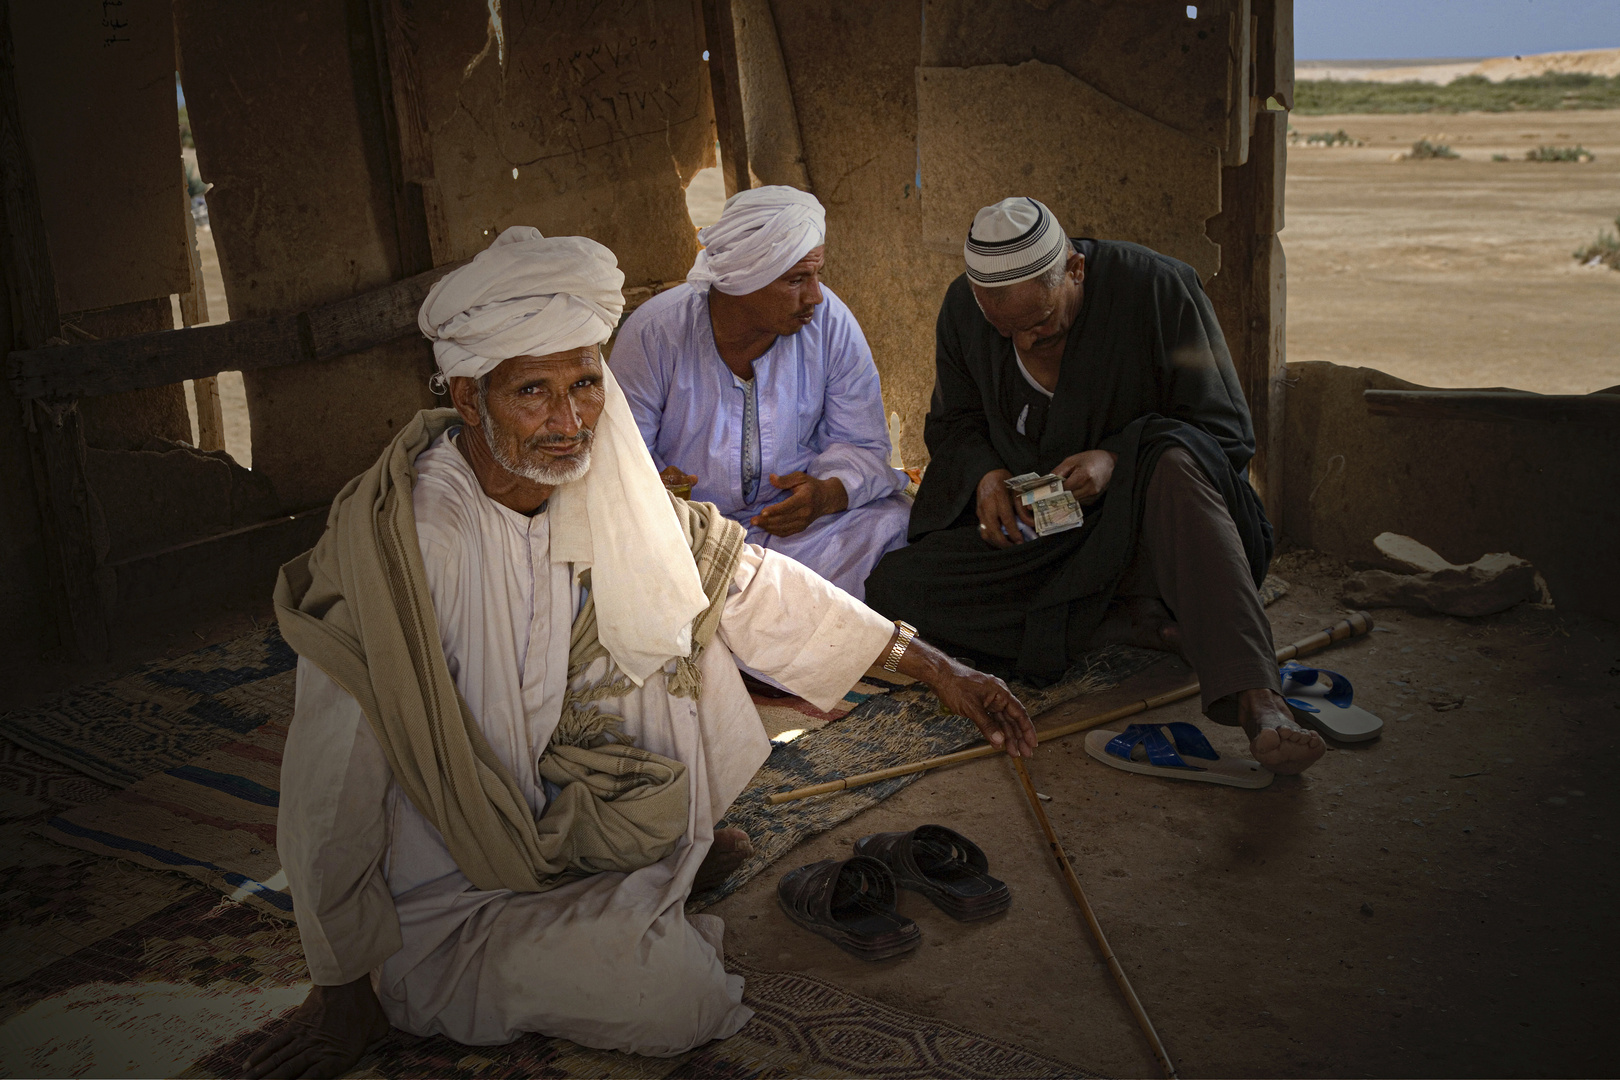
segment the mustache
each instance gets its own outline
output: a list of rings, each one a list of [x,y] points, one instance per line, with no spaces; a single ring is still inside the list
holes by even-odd
[[[588,448],[594,440],[594,430],[582,427],[574,436],[536,434],[523,442],[524,449],[538,449],[543,447],[558,446],[577,444],[581,449]]]

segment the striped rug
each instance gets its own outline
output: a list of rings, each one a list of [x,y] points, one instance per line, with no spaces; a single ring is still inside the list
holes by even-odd
[[[158,772],[100,801],[50,818],[38,828],[39,834],[70,846],[127,860],[155,869],[180,871],[213,886],[228,897],[284,919],[292,914],[292,903],[274,846],[280,766],[291,708],[262,725],[183,764]]]
[[[750,695],[768,735],[776,744],[786,744],[801,735],[817,730],[845,716],[852,710],[873,697],[902,689],[912,684],[913,680],[874,665],[832,710],[822,711],[798,696],[778,697]]]

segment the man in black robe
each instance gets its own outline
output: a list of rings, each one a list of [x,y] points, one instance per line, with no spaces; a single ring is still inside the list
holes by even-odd
[[[1276,773],[1300,772],[1324,753],[1321,738],[1295,725],[1282,697],[1270,629],[1258,592],[1273,550],[1271,528],[1245,474],[1255,446],[1249,412],[1210,302],[1191,266],[1135,244],[1068,238],[1048,209],[1033,199],[1010,198],[978,212],[965,249],[968,271],[949,286],[936,326],[936,384],[924,434],[931,458],[910,518],[910,546],[887,554],[866,581],[867,602],[882,613],[914,623],[924,636],[1031,678],[1056,678],[1091,646],[1118,639],[1181,652],[1199,674],[1206,716],[1245,728],[1256,760]],[[1036,538],[1029,509],[1015,503],[1004,481],[1024,473],[1055,473],[1085,509],[1082,528]]]

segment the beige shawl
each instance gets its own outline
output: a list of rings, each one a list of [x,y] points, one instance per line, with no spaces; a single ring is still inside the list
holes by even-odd
[[[395,437],[374,466],[350,482],[335,499],[325,532],[315,548],[281,567],[274,599],[282,635],[296,651],[316,664],[359,703],[385,752],[393,776],[420,812],[439,830],[459,867],[476,888],[544,891],[583,874],[647,866],[675,851],[689,820],[688,780],[682,764],[627,744],[593,702],[629,693],[633,684],[609,661],[608,676],[590,688],[569,689],[561,721],[538,765],[541,776],[563,789],[536,820],[515,781],[494,753],[453,684],[444,656],[417,537],[412,499],[416,457],[460,417],[449,409],[422,412]],[[669,691],[696,698],[700,689],[696,662],[715,632],[744,541],[744,529],[711,506],[674,500],[675,511],[695,559],[708,605],[693,622],[691,653],[676,660]],[[597,635],[594,589],[572,626],[569,671],[571,685],[595,659],[609,656]]]

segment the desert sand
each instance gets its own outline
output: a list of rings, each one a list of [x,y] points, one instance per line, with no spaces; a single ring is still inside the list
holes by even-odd
[[[1509,387],[1547,393],[1587,393],[1620,384],[1620,271],[1577,265],[1571,253],[1614,225],[1620,210],[1620,111],[1575,111],[1554,113],[1295,116],[1291,123],[1302,134],[1343,130],[1366,143],[1359,147],[1289,147],[1284,246],[1288,265],[1287,354],[1289,361],[1317,360],[1374,367],[1417,383],[1439,387]],[[1528,148],[1579,144],[1596,155],[1590,163],[1535,163],[1522,160]],[[1463,156],[1458,160],[1389,160],[1421,137],[1448,144]],[[1518,160],[1491,161],[1493,153]]]
[[[1431,61],[1338,61],[1332,60],[1300,61],[1296,63],[1296,78],[1385,82],[1419,81],[1446,84],[1458,77],[1478,75],[1495,82],[1550,73],[1580,73],[1610,76],[1620,75],[1620,48],[1613,48],[1473,59],[1439,59]]]

